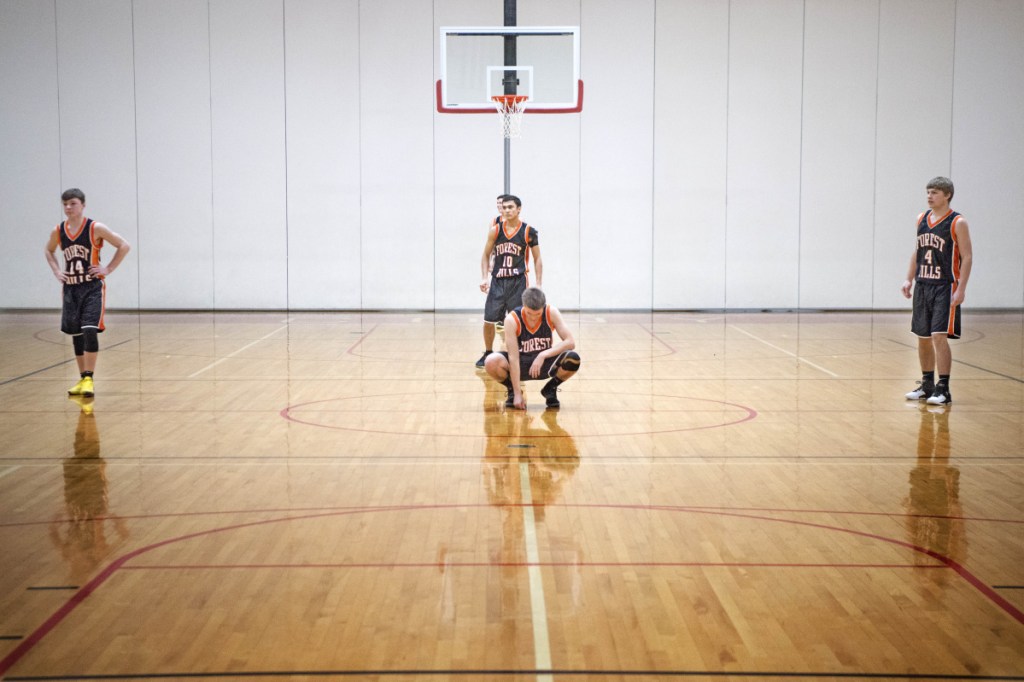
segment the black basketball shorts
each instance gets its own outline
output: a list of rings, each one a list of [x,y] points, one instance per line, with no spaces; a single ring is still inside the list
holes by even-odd
[[[949,339],[959,339],[961,335],[961,313],[960,306],[951,307],[951,297],[956,285],[951,283],[926,283],[916,282],[913,295],[912,333],[922,338],[929,338],[934,334],[946,334]]]
[[[536,379],[546,379],[555,376],[566,353],[562,353],[556,356],[549,357],[545,359],[541,368],[540,374]],[[526,381],[534,379],[529,372],[537,355],[531,355],[519,354],[520,368],[520,381]],[[508,355],[507,351],[500,352],[508,361]]]
[[[522,304],[522,295],[527,287],[526,276],[521,277],[499,278],[492,277],[485,305],[484,318],[485,322],[494,324],[503,322],[507,314]]]
[[[74,335],[81,334],[83,328],[92,328],[99,332],[104,331],[105,293],[105,282],[101,280],[94,280],[81,284],[71,285],[65,284],[63,288],[63,303],[62,310],[61,331],[67,334]]]

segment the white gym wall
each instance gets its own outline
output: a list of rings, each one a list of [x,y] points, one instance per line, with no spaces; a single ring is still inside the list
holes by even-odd
[[[524,199],[523,218],[540,229],[548,295],[563,308],[908,308],[898,291],[913,245],[914,218],[924,207],[924,183],[934,175],[950,175],[958,188],[952,205],[971,220],[976,256],[967,307],[1024,306],[1024,125],[1024,0],[518,0],[519,25],[580,25],[584,110],[578,115],[526,116],[523,138],[512,143],[512,191]],[[49,230],[62,218],[58,193],[71,185],[86,190],[87,213],[124,235],[136,247],[109,286],[110,308],[185,309],[479,309],[479,256],[502,182],[502,144],[494,116],[437,114],[433,97],[440,25],[501,25],[503,0],[0,0],[0,278],[0,308],[57,308],[59,289],[41,255]]]

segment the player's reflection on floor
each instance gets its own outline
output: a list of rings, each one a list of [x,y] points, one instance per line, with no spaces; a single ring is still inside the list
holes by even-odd
[[[63,508],[49,525],[50,540],[68,565],[70,580],[78,586],[85,582],[114,550],[125,542],[129,534],[126,522],[110,512],[105,460],[101,456],[100,438],[94,411],[94,399],[75,395],[72,399],[80,408],[73,444],[73,455],[62,462],[64,487]]]
[[[921,405],[916,464],[909,473],[909,492],[903,503],[907,511],[906,522],[907,536],[910,543],[962,563],[967,559],[967,539],[960,498],[960,470],[950,464],[951,442],[949,420],[952,407],[937,407]],[[949,571],[941,570],[921,571],[922,576],[938,584],[945,584],[950,578]],[[915,553],[915,560],[921,565],[934,565],[934,560],[923,553]]]
[[[507,618],[513,618],[529,601],[528,595],[519,595],[525,584],[527,506],[531,509],[540,563],[568,564],[571,574],[572,592],[578,605],[581,591],[580,566],[583,559],[581,547],[575,533],[558,531],[560,524],[550,527],[545,526],[547,508],[557,502],[581,464],[574,438],[558,424],[558,410],[546,410],[538,416],[527,411],[503,410],[488,416],[488,435],[483,467],[483,481],[489,502],[501,511],[501,534],[489,547],[490,562],[499,566],[500,586],[496,593],[489,589],[489,599],[495,599],[494,607]]]

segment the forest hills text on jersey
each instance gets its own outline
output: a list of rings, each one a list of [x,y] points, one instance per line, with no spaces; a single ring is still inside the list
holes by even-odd
[[[77,258],[84,259],[88,258],[89,252],[86,247],[78,244],[73,244],[63,250],[63,255],[66,262]]]
[[[939,280],[944,279],[944,274],[940,265],[932,262],[931,252],[926,252],[926,262],[919,264],[917,276],[919,279],[930,280]],[[937,249],[939,253],[944,253],[944,249],[946,240],[934,233],[924,233],[918,235],[918,247],[923,248]]]
[[[536,338],[525,339],[520,342],[520,353],[525,355],[538,353],[551,347],[552,343],[552,339],[549,337],[534,337]]]
[[[513,255],[517,260],[523,255],[523,247],[517,243],[511,242],[503,242],[495,245],[495,250],[496,258],[501,259],[501,266],[495,274],[496,277],[501,278],[517,276],[522,274],[519,268],[513,267]]]
[[[945,239],[933,233],[918,234],[918,246],[921,248],[935,248],[944,253]]]

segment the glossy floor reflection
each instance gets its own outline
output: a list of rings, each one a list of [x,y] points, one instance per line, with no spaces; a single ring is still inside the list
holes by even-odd
[[[104,335],[94,399],[69,400],[74,361],[50,314],[0,314],[0,402],[0,674],[7,679],[239,678],[502,679],[656,679],[663,677],[890,678],[904,676],[1013,678],[1024,669],[1024,315],[973,314],[963,341],[954,344],[953,406],[938,409],[902,399],[917,377],[915,345],[904,314],[569,314],[584,366],[560,393],[561,410],[545,410],[538,381],[527,384],[528,411],[506,410],[503,388],[475,369],[480,321],[471,314],[112,314]]]

